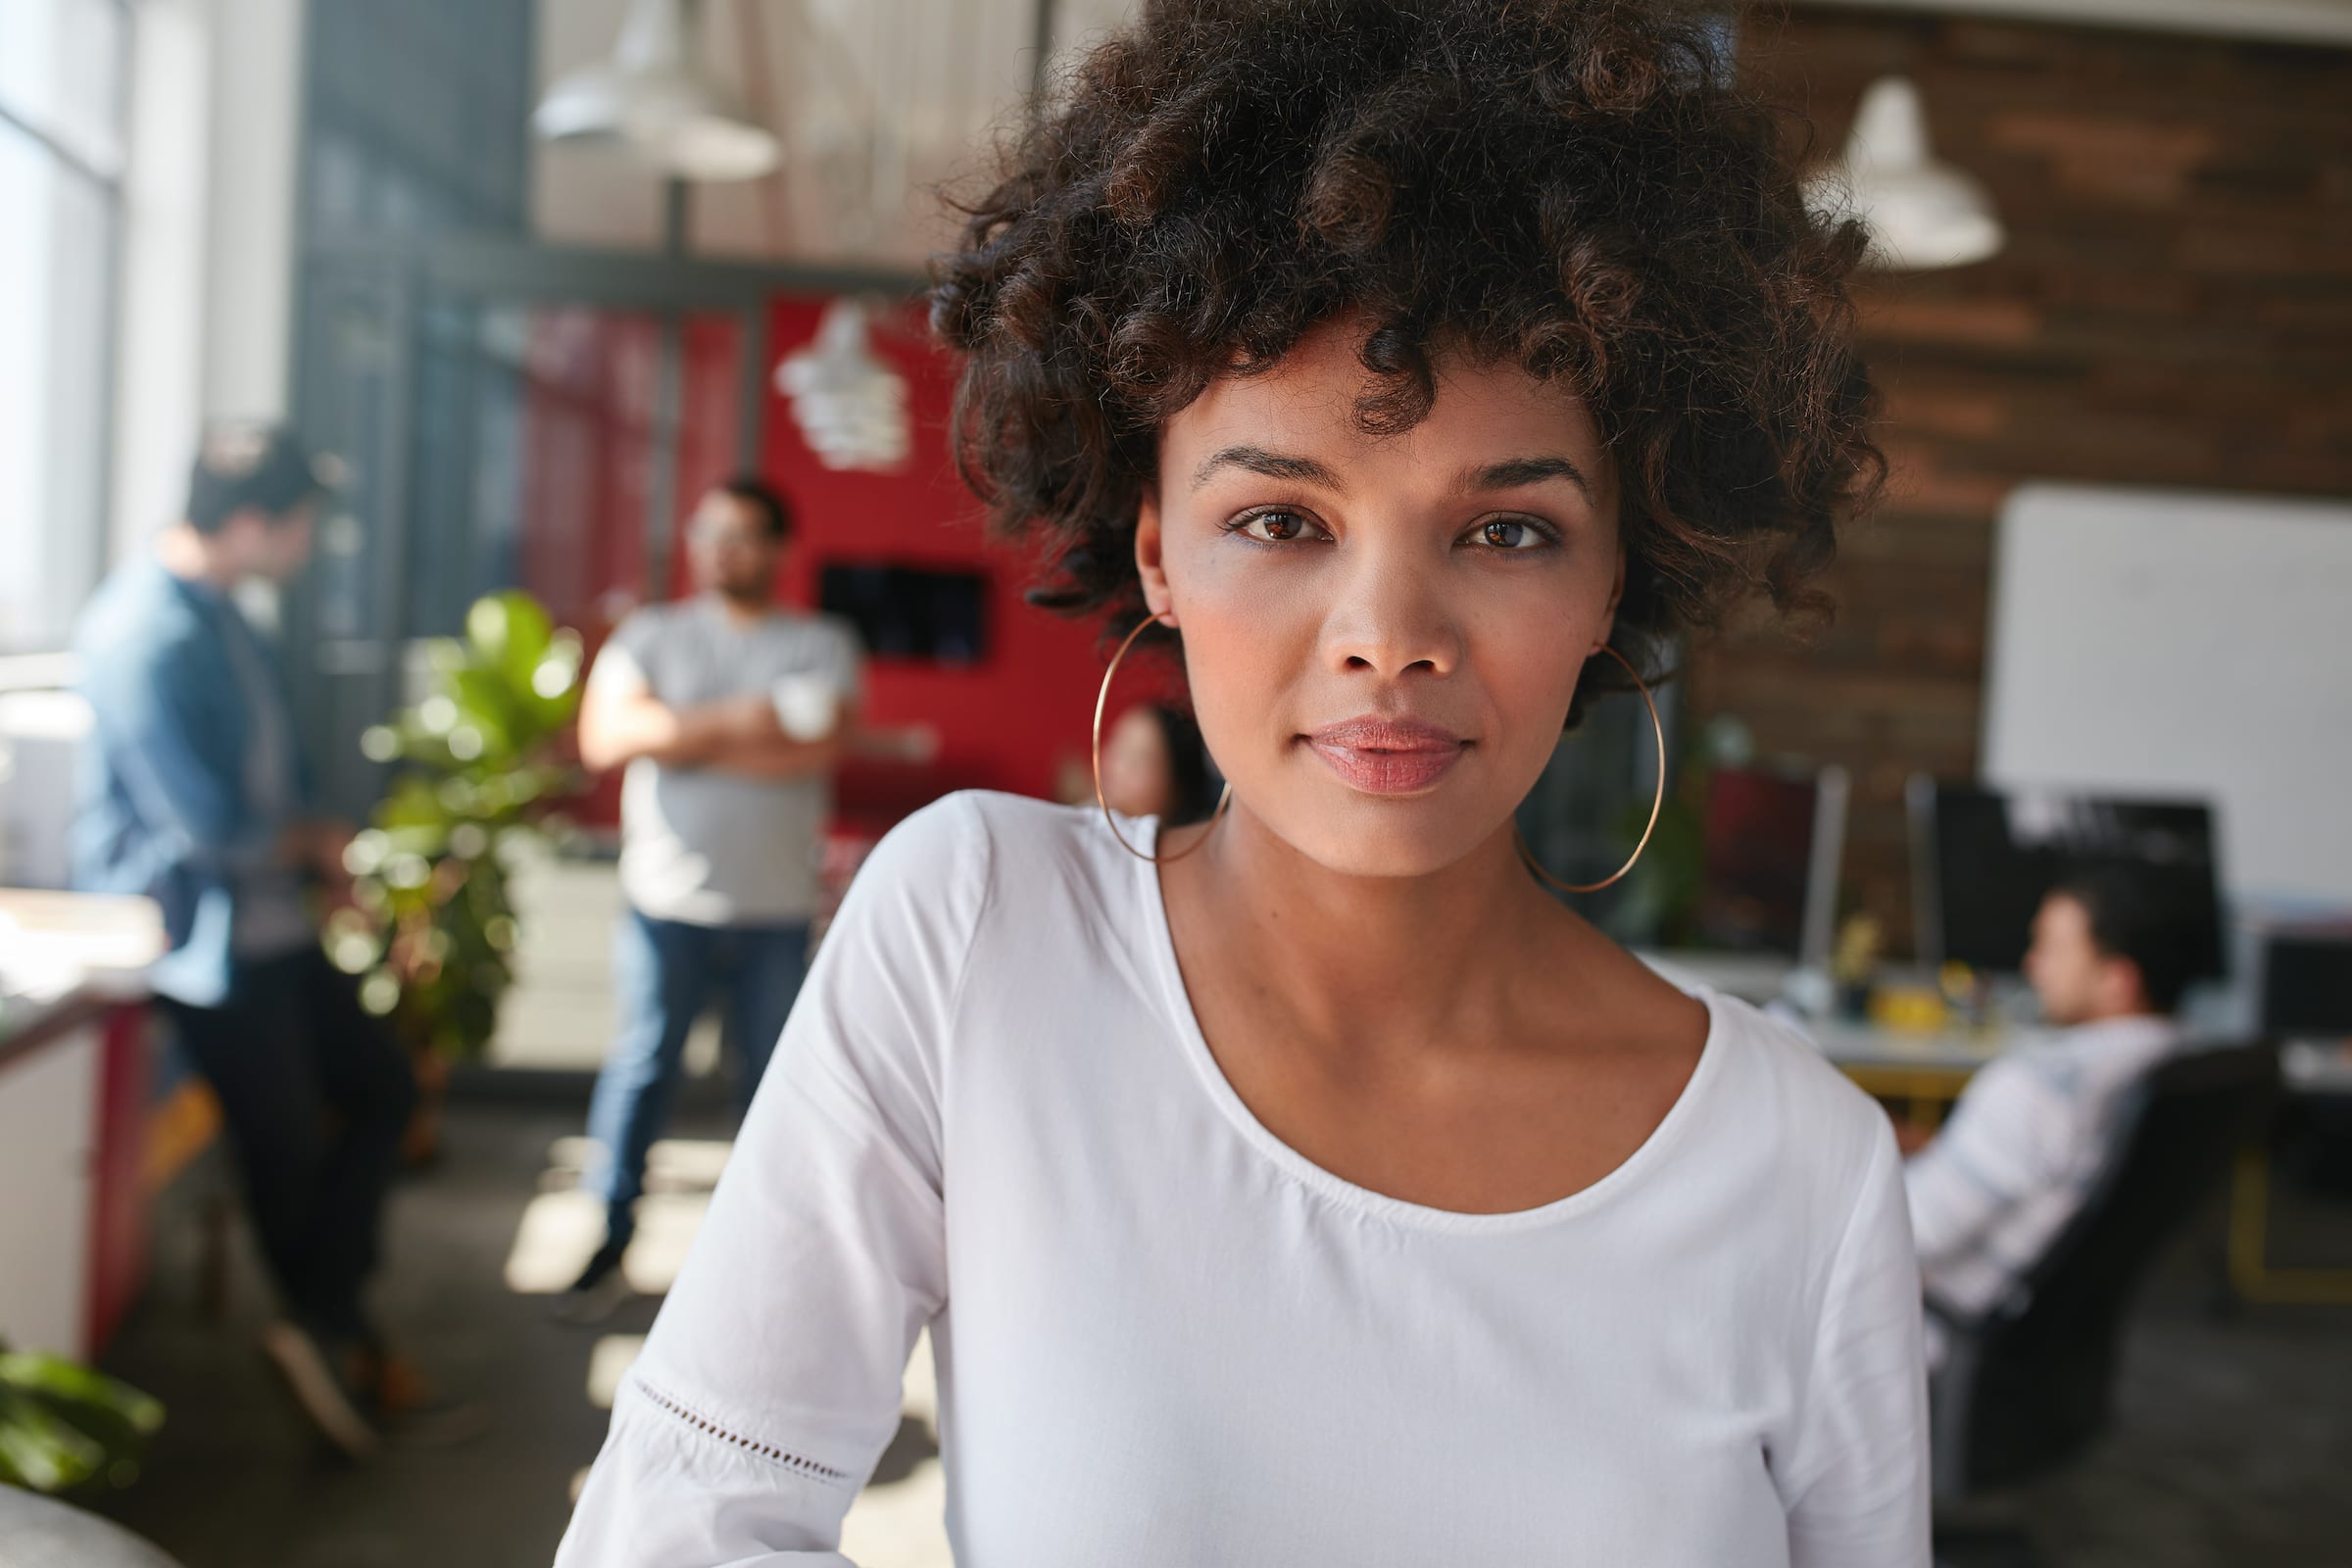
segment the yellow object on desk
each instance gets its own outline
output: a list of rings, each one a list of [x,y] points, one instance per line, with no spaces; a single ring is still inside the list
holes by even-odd
[[[1871,1019],[1879,1027],[1894,1031],[1927,1034],[1943,1029],[1949,1013],[1941,991],[1923,985],[1888,986],[1880,987],[1872,993],[1870,1004]]]

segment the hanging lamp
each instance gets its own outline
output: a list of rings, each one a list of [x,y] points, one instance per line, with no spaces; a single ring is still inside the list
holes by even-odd
[[[552,142],[613,146],[681,179],[715,182],[756,178],[771,172],[781,159],[778,135],[748,118],[734,93],[695,64],[687,0],[631,0],[612,57],[561,77],[544,96],[532,119],[535,133]]]
[[[1951,166],[1933,159],[1929,151],[1924,113],[1918,88],[1906,77],[1889,75],[1873,82],[1864,94],[1838,164],[1808,182],[1808,195],[1814,208],[1860,220],[1870,233],[1869,265],[1887,270],[1916,270],[1962,266],[1988,258],[2000,249],[2006,235],[1982,183]]]

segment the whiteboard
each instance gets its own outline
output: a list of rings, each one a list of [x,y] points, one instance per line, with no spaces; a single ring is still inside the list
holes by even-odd
[[[2125,796],[2208,799],[2215,804],[2224,884],[2237,900],[2294,899],[2352,904],[2352,506],[2177,491],[2035,484],[2014,491],[1998,522],[1982,751],[1984,774],[1995,786],[2060,786]]]

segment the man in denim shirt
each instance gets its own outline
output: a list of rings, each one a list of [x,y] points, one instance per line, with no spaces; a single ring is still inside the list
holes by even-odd
[[[262,1247],[286,1313],[265,1333],[263,1344],[322,1434],[355,1456],[374,1447],[377,1404],[396,1379],[362,1306],[362,1288],[375,1261],[380,1213],[415,1097],[414,1076],[390,1032],[359,1006],[353,984],[322,957],[314,884],[339,880],[346,834],[305,816],[307,786],[275,654],[234,605],[231,591],[249,579],[289,580],[308,559],[316,510],[327,491],[319,465],[285,431],[249,424],[211,431],[196,462],[184,518],[160,533],[153,554],[120,567],[81,613],[74,640],[94,727],[83,760],[73,848],[77,886],[154,897],[161,905],[172,950],[151,974],[158,1003],[219,1100]]]

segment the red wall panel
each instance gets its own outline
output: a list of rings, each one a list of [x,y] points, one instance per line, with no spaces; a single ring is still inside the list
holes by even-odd
[[[789,560],[783,597],[798,606],[813,604],[817,573],[827,562],[882,562],[987,573],[986,649],[980,663],[956,668],[910,661],[874,661],[868,665],[866,717],[875,724],[929,724],[942,738],[938,760],[927,766],[858,763],[846,768],[838,791],[845,827],[872,832],[929,799],[956,788],[981,787],[1051,796],[1059,764],[1085,760],[1093,703],[1102,672],[1092,627],[1034,609],[1021,600],[1030,576],[1021,559],[985,539],[979,507],[956,475],[947,443],[955,366],[925,335],[920,307],[911,304],[875,320],[873,349],[908,377],[914,434],[909,462],[899,473],[840,471],[825,467],[804,440],[790,407],[769,380],[764,394],[762,470],[789,495],[800,516],[800,546]],[[826,298],[783,296],[774,303],[769,328],[769,368],[812,341]]]

